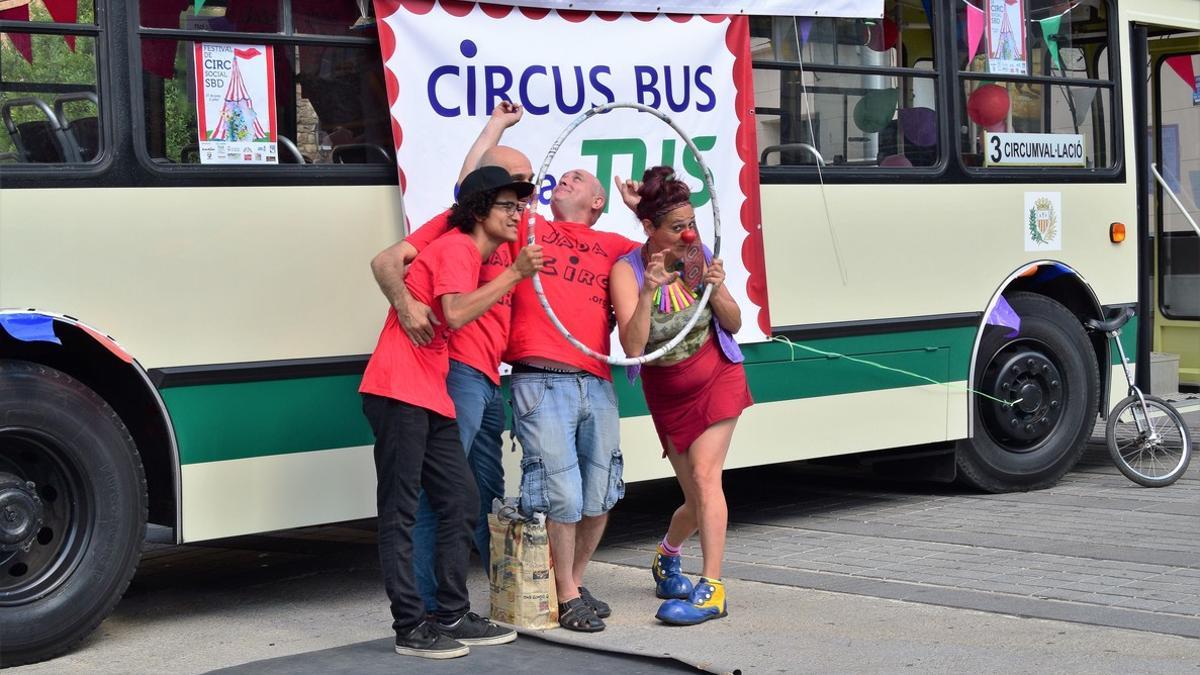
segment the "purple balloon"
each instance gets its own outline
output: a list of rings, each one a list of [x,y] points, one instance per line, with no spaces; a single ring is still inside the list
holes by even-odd
[[[929,108],[919,107],[915,108],[907,108],[899,110],[899,118],[906,140],[914,145],[923,146],[931,146],[937,144],[937,116],[935,111]]]

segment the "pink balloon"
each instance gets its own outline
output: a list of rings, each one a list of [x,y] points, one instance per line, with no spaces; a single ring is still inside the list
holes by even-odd
[[[899,154],[895,154],[884,158],[880,163],[880,167],[905,168],[913,166],[911,162],[906,156]]]

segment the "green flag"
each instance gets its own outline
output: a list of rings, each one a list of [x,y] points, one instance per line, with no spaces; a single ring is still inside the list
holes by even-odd
[[[206,0],[195,0],[194,9],[194,15],[197,15],[202,8]]]
[[[1051,56],[1052,62],[1052,66],[1061,70],[1062,68],[1060,61],[1059,55],[1058,34],[1061,27],[1062,14],[1044,19],[1039,20],[1041,27],[1043,37]]]

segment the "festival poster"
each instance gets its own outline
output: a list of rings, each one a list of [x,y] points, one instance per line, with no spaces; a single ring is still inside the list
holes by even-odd
[[[266,45],[243,45],[208,43],[195,43],[194,55],[197,115],[200,158],[202,164],[278,164],[273,47]]]
[[[1008,74],[1027,74],[1027,42],[1025,22],[1024,0],[987,0],[987,28],[988,72]]]
[[[466,3],[375,0],[406,219],[411,229],[450,206],[463,158],[498,102],[506,99],[523,105],[522,120],[504,133],[502,142],[527,154],[536,173],[561,132],[587,108],[611,102],[640,102],[664,113],[692,138],[713,175],[720,216],[721,252],[729,288],[747,317],[737,338],[744,342],[765,340],[769,332],[758,200],[758,177],[748,19],[744,16],[693,16],[549,10]],[[698,161],[673,129],[651,114],[619,109],[589,118],[564,140],[538,189],[539,213],[550,217],[550,192],[563,172],[580,167],[596,175],[609,192],[608,208],[595,227],[644,241],[642,227],[614,190],[613,176],[638,178],[651,165],[668,164],[691,186],[701,239],[712,244],[713,208]],[[605,294],[607,278],[587,280]]]

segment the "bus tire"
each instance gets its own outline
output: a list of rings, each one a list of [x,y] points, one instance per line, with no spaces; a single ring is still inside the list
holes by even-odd
[[[6,522],[0,522],[0,658],[0,666],[15,666],[52,658],[73,648],[109,615],[129,584],[140,559],[147,515],[146,483],[140,458],[130,432],[111,407],[91,389],[54,368],[24,361],[0,359],[0,508]]]
[[[960,481],[989,493],[1041,489],[1052,485],[1077,463],[1095,426],[1100,384],[1094,350],[1079,320],[1059,302],[1035,293],[1016,293],[1005,297],[1021,320],[1019,333],[1010,339],[1008,327],[985,325],[976,360],[975,390],[1005,401],[1020,401],[1015,405],[1007,406],[974,393],[975,410],[972,437],[959,442],[955,456]]]

